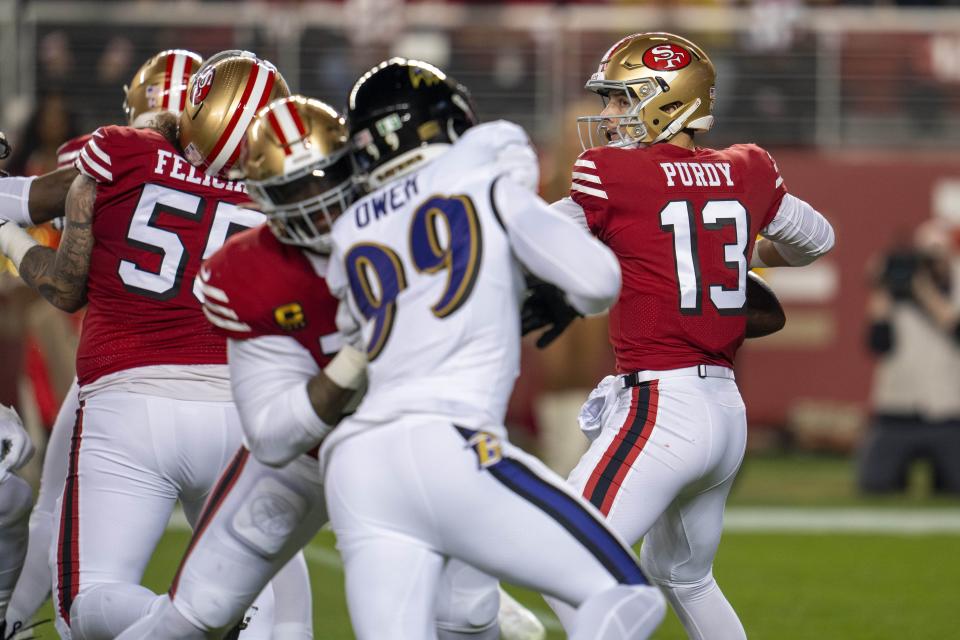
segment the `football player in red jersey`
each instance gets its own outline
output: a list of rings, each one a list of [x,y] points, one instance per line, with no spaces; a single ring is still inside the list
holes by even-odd
[[[330,250],[329,221],[350,205],[356,193],[343,118],[328,104],[295,95],[275,102],[260,112],[248,131],[244,167],[247,187],[268,217],[269,224],[238,234],[202,265],[199,276],[206,317],[227,338],[231,382],[247,440],[238,455],[243,462],[235,478],[207,506],[170,592],[171,603],[123,633],[121,639],[202,638],[239,616],[275,572],[328,521],[315,446],[332,426],[364,380],[365,355],[346,343],[336,327],[338,301],[330,294],[325,279]],[[526,610],[511,610],[512,620],[497,628],[496,582],[462,565],[451,565],[437,607],[437,635],[444,640],[502,637],[508,640],[542,638],[543,628]],[[256,510],[270,504],[272,521],[279,524],[268,531],[257,525]]]
[[[734,355],[745,337],[748,271],[752,267],[804,266],[830,250],[835,242],[831,225],[807,203],[789,194],[771,156],[756,144],[742,144],[719,150],[695,146],[695,133],[712,127],[715,69],[706,54],[694,43],[667,33],[651,33],[626,36],[607,51],[585,88],[601,95],[606,105],[601,115],[579,119],[586,149],[575,162],[570,196],[553,206],[580,222],[614,251],[621,265],[623,284],[619,299],[609,314],[609,335],[616,354],[617,375],[605,377],[581,410],[580,423],[592,445],[568,478],[630,544],[644,539],[641,557],[644,570],[661,587],[691,638],[745,638],[744,628],[712,576],[712,562],[720,541],[724,504],[744,454],[747,429],[744,406],[733,374]],[[567,606],[551,602],[564,623],[571,618]]]
[[[79,405],[77,384],[75,380],[62,404],[47,444],[39,493],[30,520],[30,542],[22,573],[10,602],[7,628],[30,619],[50,593],[51,583],[49,551],[52,535],[52,521],[56,500],[60,494],[66,477],[70,438]],[[178,115],[182,108],[190,76],[198,69],[202,61],[197,53],[180,49],[163,50],[148,59],[135,73],[129,85],[124,86],[124,110],[131,126],[150,126],[158,113],[165,111]],[[41,176],[0,178],[0,192],[7,196],[1,200],[0,217],[13,220],[24,226],[42,223],[52,219],[54,223],[62,222],[64,204],[70,185],[79,172],[73,164],[91,136],[86,134],[63,143],[57,150],[58,170]]]
[[[202,258],[213,253],[232,231],[261,223],[263,215],[237,206],[248,201],[242,183],[197,171],[182,155],[174,116],[157,116],[157,128],[104,127],[95,132],[76,160],[81,174],[73,181],[66,203],[67,224],[57,252],[24,242],[6,245],[24,280],[60,309],[74,310],[88,303],[78,356],[81,405],[71,445],[69,470],[61,502],[56,576],[58,629],[81,638],[113,637],[161,599],[138,585],[144,568],[179,496],[191,521],[240,440],[239,419],[230,397],[224,340],[212,332],[201,314],[192,281]],[[218,144],[224,171],[239,155],[239,137],[258,108],[289,91],[273,65],[250,57],[234,57],[205,68],[210,75],[219,71],[234,80],[227,97],[194,90],[189,97],[194,113],[202,106],[228,108],[234,117]]]

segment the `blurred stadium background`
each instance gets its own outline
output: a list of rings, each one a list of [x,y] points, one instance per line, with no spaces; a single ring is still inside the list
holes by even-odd
[[[750,418],[750,452],[731,501],[727,532],[717,563],[717,575],[754,638],[954,638],[958,590],[952,578],[960,561],[960,513],[956,497],[932,495],[933,482],[923,464],[914,468],[907,491],[887,497],[862,497],[856,491],[855,460],[869,424],[871,381],[876,361],[865,345],[870,267],[892,248],[910,246],[917,225],[935,218],[955,253],[960,243],[960,8],[955,1],[650,0],[646,2],[405,2],[398,0],[231,2],[100,1],[96,2],[0,2],[0,123],[15,149],[4,168],[25,175],[53,169],[58,144],[73,136],[123,119],[121,89],[144,59],[164,48],[188,48],[205,56],[226,48],[249,49],[276,63],[294,91],[342,105],[355,77],[391,53],[424,59],[441,66],[472,90],[483,119],[508,118],[527,127],[542,158],[542,193],[549,201],[564,195],[579,144],[574,117],[600,111],[598,101],[581,88],[610,44],[627,33],[656,30],[677,32],[703,45],[718,68],[717,127],[700,141],[706,147],[753,141],[771,150],[791,190],[829,216],[837,231],[836,251],[809,268],[765,274],[787,308],[788,322],[783,332],[745,345],[736,370]],[[588,390],[614,366],[603,318],[581,321],[542,353],[525,343],[523,368],[508,415],[515,440],[564,472],[574,464],[584,443],[576,429],[575,414]],[[7,273],[0,276],[0,402],[18,405],[41,440],[71,379],[77,318],[66,318],[38,300]],[[310,557],[317,584],[317,637],[350,638],[332,543],[327,535],[316,542]],[[187,534],[174,530],[148,576],[149,585],[164,588]],[[656,638],[683,638],[675,619]],[[37,233],[55,243],[56,231],[41,228]]]

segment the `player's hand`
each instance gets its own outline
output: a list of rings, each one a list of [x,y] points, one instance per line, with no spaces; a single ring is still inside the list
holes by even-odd
[[[34,453],[34,447],[23,427],[22,421],[14,409],[0,405],[0,484],[4,481],[11,471],[15,471],[27,463]]]
[[[557,286],[544,282],[537,281],[530,283],[527,295],[521,310],[521,326],[522,336],[548,326],[549,328],[540,335],[536,342],[537,348],[543,349],[559,337],[574,319],[581,316],[567,301],[563,292]]]

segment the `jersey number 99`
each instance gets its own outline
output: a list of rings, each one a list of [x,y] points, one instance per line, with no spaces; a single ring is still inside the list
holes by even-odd
[[[435,196],[427,200],[414,212],[408,233],[411,261],[416,272],[432,274],[445,271],[447,278],[443,292],[430,308],[434,316],[441,319],[449,316],[458,310],[471,295],[482,257],[482,236],[478,217],[472,201],[466,196],[441,197]],[[361,314],[373,324],[373,331],[367,346],[368,359],[372,361],[381,353],[390,335],[396,312],[396,301],[399,293],[407,287],[405,268],[398,254],[386,245],[374,243],[359,243],[350,248],[345,257],[345,268],[353,297]]]

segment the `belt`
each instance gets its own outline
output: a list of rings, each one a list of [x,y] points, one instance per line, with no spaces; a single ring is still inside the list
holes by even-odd
[[[735,380],[734,371],[728,367],[701,364],[696,366],[684,368],[660,371],[645,370],[623,375],[621,379],[624,388],[636,387],[646,382],[654,380],[680,377],[723,378]]]

